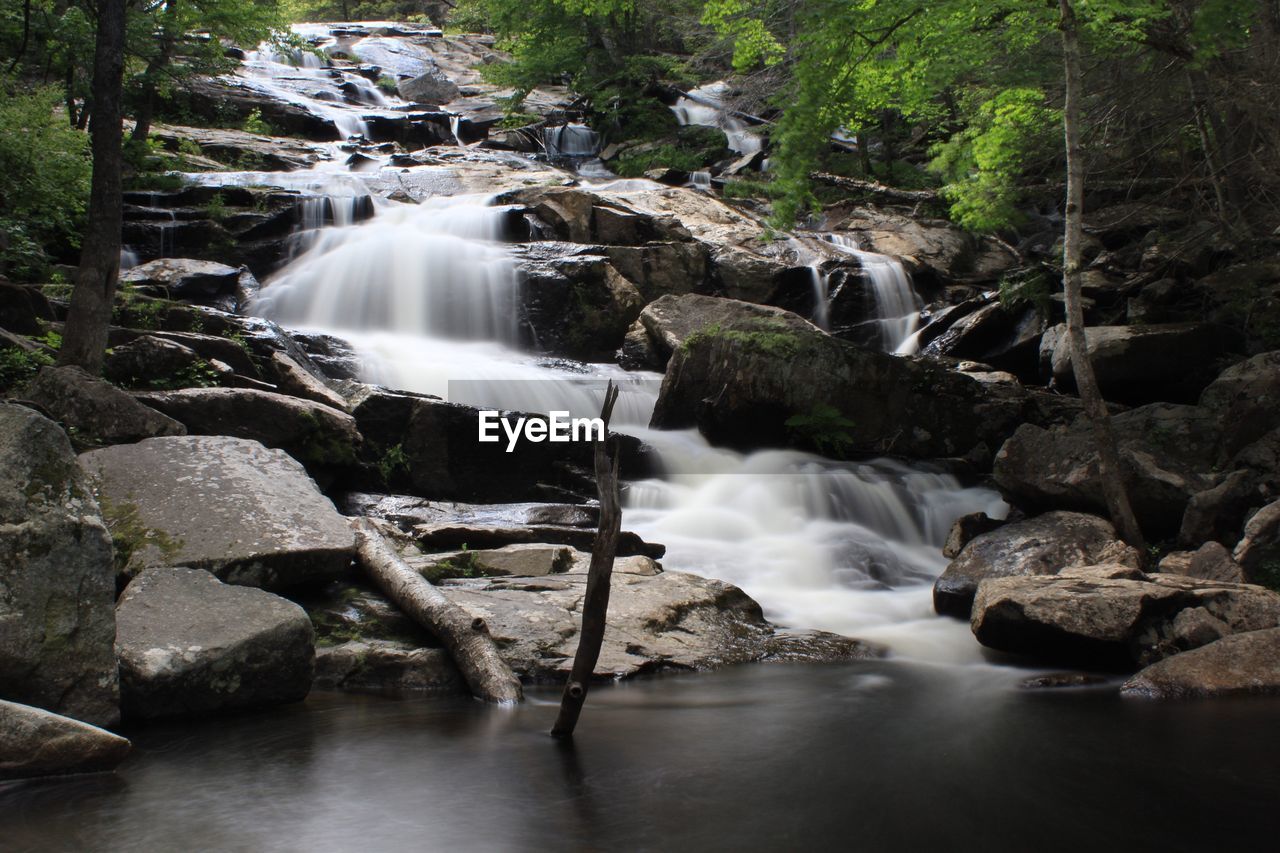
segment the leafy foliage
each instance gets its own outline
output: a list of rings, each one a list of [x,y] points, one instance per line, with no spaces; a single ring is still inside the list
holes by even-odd
[[[784,423],[801,444],[812,447],[823,455],[835,458],[845,458],[855,442],[849,430],[855,426],[855,422],[845,417],[836,407],[823,403],[818,403],[807,413],[791,415]]]

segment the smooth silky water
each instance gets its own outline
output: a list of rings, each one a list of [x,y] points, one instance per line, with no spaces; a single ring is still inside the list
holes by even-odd
[[[499,710],[464,699],[315,693],[302,705],[255,714],[150,726],[130,732],[136,751],[115,775],[0,787],[0,850],[794,849],[804,847],[880,850],[1150,848],[1194,850],[1267,838],[1280,785],[1280,749],[1271,733],[1280,704],[1272,699],[1160,705],[1119,700],[1113,689],[1030,692],[1017,686],[1030,672],[987,660],[963,623],[932,616],[930,582],[946,565],[939,549],[952,519],[969,512],[1006,510],[995,491],[964,487],[948,474],[891,460],[837,463],[786,449],[743,454],[711,447],[697,432],[648,429],[660,376],[540,357],[518,347],[519,267],[499,238],[503,211],[482,197],[439,198],[417,206],[379,201],[371,221],[353,221],[366,175],[345,175],[331,161],[309,172],[192,177],[302,188],[328,206],[330,225],[316,212],[304,219],[292,263],[269,281],[253,311],[288,326],[337,334],[357,346],[369,381],[482,406],[595,415],[605,379],[624,385],[614,424],[658,448],[664,475],[627,484],[624,526],[668,547],[663,566],[735,582],[760,602],[769,618],[788,628],[829,630],[886,644],[890,659],[829,665],[757,664],[709,674],[652,677],[593,691],[572,749],[548,738],[557,692],[535,688],[525,706]],[[873,279],[887,349],[908,349],[919,302],[902,270],[847,244]],[[319,79],[314,61],[258,53],[241,73],[286,90],[280,78]],[[342,111],[339,133],[355,132],[359,110],[313,97],[304,104],[326,117]],[[718,99],[685,107],[684,120],[724,124]],[[647,192],[650,181],[613,181],[602,192]]]

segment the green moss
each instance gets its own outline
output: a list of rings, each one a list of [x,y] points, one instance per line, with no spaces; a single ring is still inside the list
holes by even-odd
[[[478,562],[473,554],[466,551],[464,545],[464,551],[458,555],[452,558],[440,560],[423,569],[421,573],[424,578],[434,584],[444,580],[456,578],[475,578],[487,576],[485,570]]]
[[[794,358],[804,350],[804,340],[782,321],[765,318],[759,318],[734,329],[725,329],[718,324],[709,324],[688,337],[682,345],[682,349],[687,349],[718,340],[733,342],[749,350],[777,358]]]
[[[183,540],[172,537],[163,530],[148,527],[141,521],[139,508],[132,501],[116,502],[99,493],[98,499],[104,519],[112,536],[116,574],[127,574],[134,555],[138,552],[149,547],[157,549],[165,563],[173,563],[184,546]]]
[[[389,447],[384,451],[376,464],[383,485],[389,485],[394,477],[401,471],[407,474],[409,470],[409,459],[400,442]]]

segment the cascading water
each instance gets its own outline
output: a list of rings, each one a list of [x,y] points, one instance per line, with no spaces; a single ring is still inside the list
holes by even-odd
[[[749,129],[748,124],[723,107],[729,86],[721,81],[694,89],[678,99],[671,108],[680,125],[693,125],[719,128],[723,131],[729,148],[740,154],[756,153],[763,149],[763,139]]]
[[[543,128],[543,141],[548,158],[593,158],[599,149],[599,135],[584,125],[571,123],[559,126]]]
[[[853,238],[842,234],[827,234],[826,239],[843,252],[856,258],[872,288],[876,304],[877,318],[884,350],[902,355],[913,355],[918,349],[917,334],[923,302],[915,290],[910,277],[900,261],[889,256],[862,250]]]
[[[247,53],[236,76],[240,82],[275,99],[295,105],[332,122],[343,139],[368,134],[368,125],[359,114],[338,104],[330,72],[319,57],[310,51],[282,51],[264,44],[257,50]],[[322,38],[321,45],[332,42],[327,29],[313,25],[294,25],[294,32],[303,38]],[[368,81],[356,75],[339,72],[345,81],[359,87],[362,81],[368,91]]]
[[[401,389],[437,394],[457,402],[528,411],[567,410],[580,417],[597,414],[604,378],[624,384],[615,426],[639,436],[658,450],[665,476],[628,485],[625,525],[649,539],[668,545],[665,567],[729,580],[757,598],[776,622],[798,628],[820,628],[882,641],[908,656],[975,659],[978,652],[961,624],[932,617],[930,582],[946,564],[938,550],[952,519],[972,511],[1000,514],[1003,505],[992,490],[962,488],[951,475],[921,471],[888,460],[844,464],[793,451],[763,451],[746,455],[712,447],[695,431],[658,431],[647,428],[659,385],[657,374],[628,373],[613,365],[554,366],[516,347],[520,284],[517,263],[499,239],[506,211],[477,196],[381,207],[373,219],[353,226],[329,228],[263,289],[254,311],[290,326],[326,331],[348,339],[365,356],[365,379]]]

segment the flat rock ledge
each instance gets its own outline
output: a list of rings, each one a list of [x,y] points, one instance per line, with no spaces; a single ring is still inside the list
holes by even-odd
[[[103,729],[35,707],[0,700],[0,781],[113,770],[128,754],[132,745],[128,740]]]

